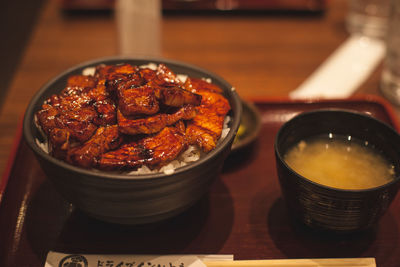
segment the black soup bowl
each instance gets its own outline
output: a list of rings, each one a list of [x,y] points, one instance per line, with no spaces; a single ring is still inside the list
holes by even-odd
[[[182,212],[191,206],[207,193],[211,184],[218,176],[221,170],[225,159],[230,152],[231,146],[239,126],[242,111],[240,99],[232,86],[222,78],[215,74],[195,66],[172,60],[152,58],[135,58],[113,57],[90,61],[71,68],[62,73],[43,86],[32,99],[26,111],[23,123],[23,133],[26,141],[36,156],[41,167],[45,174],[53,183],[62,196],[76,207],[91,216],[107,222],[122,224],[141,224],[155,222],[169,218]],[[58,94],[66,85],[68,77],[72,75],[81,74],[84,69],[102,64],[110,65],[125,63],[139,66],[151,63],[163,63],[175,73],[187,75],[191,77],[211,79],[213,83],[223,89],[223,93],[230,103],[231,109],[228,115],[231,119],[228,126],[230,130],[226,137],[217,144],[217,147],[195,162],[176,169],[172,174],[156,173],[136,175],[87,169],[74,166],[51,156],[39,146],[38,140],[43,140],[43,136],[35,124],[34,115],[41,107],[44,101],[54,94]]]
[[[400,136],[392,127],[368,115],[356,112],[344,110],[317,110],[299,114],[284,124],[277,133],[274,146],[278,176],[282,193],[289,213],[292,217],[313,229],[336,233],[347,233],[363,231],[377,225],[378,221],[388,208],[398,191],[400,183]],[[394,166],[395,178],[390,182],[374,188],[352,190],[329,187],[312,181],[296,172],[285,162],[284,157],[288,151],[302,140],[315,136],[326,135],[330,134],[344,136],[350,136],[368,142]]]

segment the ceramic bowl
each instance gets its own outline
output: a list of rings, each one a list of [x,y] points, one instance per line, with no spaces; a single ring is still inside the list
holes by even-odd
[[[235,139],[232,146],[232,151],[239,151],[245,148],[254,143],[257,138],[261,129],[261,116],[259,111],[255,104],[251,102],[246,101],[242,101],[242,116],[240,125]]]
[[[398,191],[400,182],[400,136],[392,127],[376,119],[364,114],[343,110],[318,110],[314,111],[301,113],[285,123],[279,130],[276,136],[274,146],[278,176],[282,193],[290,214],[297,220],[314,229],[345,233],[360,231],[368,229],[376,225],[379,220],[388,208]],[[349,190],[333,188],[316,183],[300,175],[290,168],[283,158],[286,152],[298,142],[310,136],[315,136],[331,133],[335,135],[351,136],[360,140],[365,140],[374,145],[393,165],[395,169],[395,180],[378,187],[360,190]]]
[[[149,58],[132,58],[115,57],[100,59],[84,63],[69,69],[59,75],[44,85],[32,99],[26,111],[23,124],[23,133],[26,141],[35,154],[46,176],[53,181],[56,188],[68,201],[92,217],[108,222],[124,224],[139,224],[155,222],[177,215],[191,206],[204,196],[212,182],[216,179],[222,168],[225,159],[230,152],[231,146],[240,123],[241,113],[241,102],[237,94],[231,85],[219,76],[201,68],[184,63],[165,59]],[[43,102],[53,94],[59,93],[65,86],[68,76],[75,74],[81,74],[83,69],[101,64],[108,64],[129,63],[137,66],[150,63],[165,63],[171,70],[178,74],[186,74],[192,77],[203,78],[210,78],[212,82],[221,87],[231,106],[230,116],[231,120],[229,124],[230,130],[227,136],[218,144],[216,148],[197,161],[175,170],[173,174],[158,173],[143,175],[130,175],[118,173],[89,170],[77,167],[57,159],[44,152],[38,145],[36,140],[42,138],[34,122],[34,115],[40,108]]]

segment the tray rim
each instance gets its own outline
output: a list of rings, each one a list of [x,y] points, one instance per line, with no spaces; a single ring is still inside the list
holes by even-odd
[[[2,201],[11,173],[13,166],[14,166],[16,157],[21,143],[23,130],[22,132],[23,126],[23,117],[21,117],[18,124],[13,140],[10,151],[9,156],[6,163],[5,168],[3,171],[0,182],[0,206],[2,205]]]
[[[383,107],[389,118],[393,128],[398,132],[400,132],[400,125],[393,107],[386,99],[377,95],[360,94],[346,98],[321,98],[299,99],[292,99],[288,97],[281,96],[255,97],[243,98],[243,100],[252,102],[255,104],[265,104],[269,103],[274,104],[310,104],[344,102],[342,103],[357,102],[366,102],[378,104]],[[5,168],[2,174],[0,184],[0,206],[2,205],[2,201],[15,161],[23,136],[23,116],[18,124]]]
[[[367,94],[359,94],[346,98],[314,98],[296,99],[292,99],[288,97],[284,96],[259,96],[244,98],[244,100],[252,102],[256,104],[270,103],[275,104],[281,104],[285,103],[290,104],[310,104],[344,102],[365,102],[374,103],[379,105],[383,107],[389,118],[393,128],[400,133],[400,125],[399,118],[390,102],[381,96],[377,95]]]

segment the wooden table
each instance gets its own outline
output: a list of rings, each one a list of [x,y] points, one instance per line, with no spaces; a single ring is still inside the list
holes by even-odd
[[[327,1],[327,9],[325,14],[320,16],[198,16],[164,16],[162,24],[162,53],[164,57],[187,62],[205,68],[222,76],[234,86],[241,97],[245,99],[285,97],[296,88],[348,37],[344,24],[344,19],[346,12],[346,0]],[[81,15],[66,15],[60,11],[56,1],[48,0],[44,7],[27,47],[22,61],[11,85],[0,115],[0,171],[4,172],[15,135],[19,127],[25,109],[33,94],[47,81],[65,69],[81,62],[95,58],[116,55],[118,49],[116,27],[112,16],[106,15],[85,16]],[[379,82],[381,66],[380,65],[355,94],[369,94],[380,95]]]
[[[348,36],[344,26],[344,17],[346,13],[346,0],[327,1],[327,10],[323,16],[211,16],[164,16],[162,27],[162,54],[167,58],[185,61],[213,71],[223,77],[232,84],[243,98],[285,96],[302,83]],[[8,158],[11,145],[27,104],[34,93],[47,81],[65,69],[86,60],[117,54],[117,34],[112,15],[85,16],[81,15],[67,15],[61,12],[56,1],[49,0],[45,5],[27,47],[22,61],[11,85],[0,116],[0,172],[4,170]],[[379,67],[357,93],[368,93],[379,94],[378,88],[380,69]]]

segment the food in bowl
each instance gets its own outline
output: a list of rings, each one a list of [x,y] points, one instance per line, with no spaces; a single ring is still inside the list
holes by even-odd
[[[313,229],[339,233],[348,233],[366,230],[376,226],[379,220],[386,211],[396,195],[400,187],[400,135],[393,127],[371,116],[360,112],[338,109],[321,109],[300,113],[283,124],[276,135],[274,146],[277,171],[281,191],[290,215],[297,221]],[[361,142],[364,147],[366,141],[374,153],[385,159],[384,165],[388,164],[389,173],[393,172],[392,178],[380,185],[359,189],[344,189],[315,182],[310,176],[292,168],[285,157],[292,148],[300,145],[301,149],[307,149],[311,138],[317,138],[323,136],[329,140],[328,145],[346,137],[346,147],[350,138],[356,143]],[[346,166],[336,165],[337,172],[346,173],[348,164],[353,164],[350,169],[363,168],[357,166],[360,155],[354,160],[350,160]],[[326,159],[319,160],[319,171],[327,165],[335,163]],[[374,177],[378,180],[383,177]]]
[[[322,135],[309,137],[299,142],[289,150],[284,156],[285,161],[294,171],[316,183],[341,189],[366,189],[380,186],[394,180],[395,176],[394,166],[381,152],[374,148],[370,142],[360,140],[351,136],[340,136],[331,133]]]
[[[218,177],[222,169],[224,161],[231,151],[231,147],[239,125],[242,112],[241,101],[233,86],[216,74],[193,65],[168,59],[152,58],[108,57],[85,62],[64,71],[42,86],[31,100],[26,110],[23,123],[23,133],[25,141],[34,153],[44,175],[51,181],[55,188],[73,207],[82,211],[88,215],[103,221],[121,224],[142,224],[151,223],[167,219],[181,213],[192,206],[208,192],[211,185]],[[223,131],[214,149],[202,153],[201,157],[183,166],[178,163],[172,172],[156,171],[137,174],[133,175],[129,172],[99,170],[94,168],[83,168],[66,162],[55,157],[43,150],[42,145],[45,141],[34,119],[37,112],[42,109],[43,103],[53,95],[58,95],[68,82],[69,77],[76,75],[91,75],[98,65],[116,65],[128,63],[134,66],[147,65],[151,62],[157,64],[164,64],[179,77],[182,74],[194,79],[207,81],[222,89],[222,95],[228,100],[230,109],[226,117],[231,118],[226,122],[228,128]],[[189,151],[184,151],[174,162],[184,156],[195,158]],[[225,131],[227,136],[222,137]]]
[[[139,66],[126,63],[109,65],[100,64],[91,71],[87,68],[82,74],[69,76],[65,88],[58,94],[54,94],[44,102],[41,109],[36,112],[37,123],[46,136],[49,152],[53,156],[76,166],[111,171],[131,171],[140,168],[139,173],[150,169],[163,170],[169,172],[174,168],[167,165],[183,154],[185,162],[199,158],[199,151],[206,153],[214,149],[223,132],[224,122],[231,107],[221,88],[203,79],[178,76],[164,64]]]

